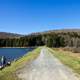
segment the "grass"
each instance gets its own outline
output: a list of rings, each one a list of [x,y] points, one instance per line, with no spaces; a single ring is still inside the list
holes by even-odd
[[[66,65],[73,69],[74,72],[79,74],[80,76],[80,57],[79,53],[74,53],[67,51],[65,51],[57,49],[53,49],[49,48],[49,49],[53,54],[53,55],[59,59],[60,59],[61,62]]]
[[[8,67],[4,68],[1,72],[0,70],[0,80],[19,80],[17,76],[16,77],[16,72],[17,70],[22,68],[25,64],[26,63],[32,60],[33,60],[39,55],[40,51],[41,48],[39,48],[41,47],[37,48],[30,52],[27,52],[29,53],[25,55],[21,58],[15,62],[14,61],[10,67]]]

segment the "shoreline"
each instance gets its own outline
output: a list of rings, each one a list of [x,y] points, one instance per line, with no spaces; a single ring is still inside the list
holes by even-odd
[[[35,47],[0,47],[1,48],[37,48]]]
[[[18,70],[25,66],[25,63],[29,63],[28,62],[37,58],[40,52],[41,48],[39,47],[37,48],[32,51],[28,52],[27,56],[25,53],[24,57],[22,57],[18,60],[14,62],[12,62],[12,65],[3,69],[4,70],[0,71],[0,80],[19,80],[19,79],[16,73]]]

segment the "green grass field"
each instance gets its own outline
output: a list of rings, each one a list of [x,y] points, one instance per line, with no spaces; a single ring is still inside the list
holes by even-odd
[[[12,63],[10,67],[7,67],[0,71],[0,80],[19,80],[17,76],[16,75],[16,71],[24,66],[25,64],[26,63],[32,60],[33,60],[39,55],[40,51],[41,48],[39,48],[41,47],[37,48],[30,52],[27,53],[29,54],[27,54],[15,62]]]
[[[79,74],[80,76],[80,55],[77,55],[80,53],[74,53],[65,51],[61,51],[57,49],[53,49],[49,48],[49,49],[53,55],[59,59],[62,63],[73,69],[74,72]]]

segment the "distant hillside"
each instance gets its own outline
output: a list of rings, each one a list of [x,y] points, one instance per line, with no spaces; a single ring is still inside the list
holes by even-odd
[[[32,36],[37,35],[49,34],[56,33],[71,33],[75,32],[79,34],[80,36],[80,29],[63,29],[59,30],[52,30],[40,32],[37,32],[26,35],[24,35],[13,33],[4,32],[0,32],[0,39],[3,38],[1,39],[10,38],[18,38],[26,36],[29,36],[34,35]]]
[[[71,32],[69,33],[74,32],[80,33],[80,29],[62,29],[60,30],[54,30],[46,31],[47,33],[51,32],[62,33],[62,32],[65,33]]]
[[[41,32],[29,34],[27,35],[21,35],[12,33],[0,32],[0,47],[24,47],[37,46],[41,46],[45,45],[49,47],[76,47],[76,48],[80,47],[80,29],[65,29],[61,30],[53,30]]]
[[[1,39],[10,38],[18,38],[24,36],[22,35],[13,33],[1,32],[0,33],[0,39],[3,38]]]
[[[40,32],[32,33],[28,35],[36,35],[43,34],[56,33],[73,33],[74,32],[80,34],[80,29],[62,29],[58,30],[52,30]]]

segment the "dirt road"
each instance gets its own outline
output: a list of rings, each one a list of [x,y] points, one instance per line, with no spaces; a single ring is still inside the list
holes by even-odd
[[[39,56],[36,60],[33,61],[28,64],[26,64],[26,65],[23,69],[18,72],[18,77],[23,80],[79,80],[71,70],[66,67],[57,59],[45,48],[44,47],[41,51],[41,52]]]

